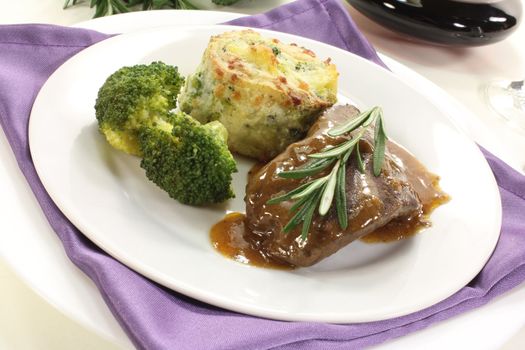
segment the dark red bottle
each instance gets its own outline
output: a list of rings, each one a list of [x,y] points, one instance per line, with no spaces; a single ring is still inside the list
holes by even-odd
[[[460,46],[476,46],[490,44],[504,39],[516,29],[521,19],[522,13],[521,0],[460,0],[456,1],[448,0],[346,0],[355,8],[368,17],[386,27],[402,33],[428,41],[441,44]]]

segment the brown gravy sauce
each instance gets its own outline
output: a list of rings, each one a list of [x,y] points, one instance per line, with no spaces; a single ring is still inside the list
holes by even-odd
[[[392,142],[388,142],[389,151],[405,168],[408,179],[419,196],[423,206],[422,212],[417,216],[393,221],[360,239],[367,243],[390,242],[411,237],[425,228],[430,226],[429,216],[435,208],[447,202],[450,198],[439,188],[439,177],[427,171],[423,165],[402,147]],[[238,262],[260,267],[280,269],[294,269],[293,265],[273,259],[248,243],[245,237],[253,235],[245,226],[245,214],[236,212],[228,214],[211,228],[210,236],[213,247],[223,255]],[[248,176],[257,172],[264,165],[255,163]]]
[[[439,185],[439,176],[429,172],[418,160],[402,147],[392,141],[388,145],[391,155],[397,158],[397,162],[402,164],[406,171],[407,178],[417,193],[423,206],[422,211],[417,217],[404,218],[401,220],[395,220],[384,226],[377,229],[373,232],[361,238],[361,241],[368,243],[389,242],[395,241],[407,238],[414,235],[423,229],[431,225],[429,218],[433,210],[439,206],[449,201],[450,197],[442,191]]]
[[[246,228],[245,223],[246,214],[235,212],[228,214],[211,228],[210,237],[214,248],[223,255],[235,261],[242,263],[260,267],[279,269],[293,269],[292,265],[272,259],[259,250],[253,247],[243,238],[250,233]]]

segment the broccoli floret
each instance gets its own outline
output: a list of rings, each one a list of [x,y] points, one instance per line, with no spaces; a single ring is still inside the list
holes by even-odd
[[[184,80],[179,74],[177,68],[160,62],[155,62],[149,65],[139,65],[121,68],[109,77],[99,91],[95,107],[99,128],[112,146],[127,153],[143,157],[141,167],[145,169],[148,178],[167,192],[173,198],[185,204],[198,205],[220,202],[235,196],[231,187],[232,173],[236,171],[236,164],[226,144],[227,132],[224,126],[218,122],[202,125],[187,114],[170,112],[176,107],[176,99]]]
[[[172,126],[171,128],[150,126],[140,128],[139,134],[139,143],[143,158],[140,165],[145,171],[148,178],[165,191],[173,198],[185,204],[198,205],[221,202],[235,196],[231,187],[232,173],[236,171],[236,164],[227,146],[227,132],[224,126],[219,122],[213,122],[203,125],[185,113],[169,113],[167,119]]]
[[[100,130],[112,146],[129,154],[140,156],[141,152],[137,140],[137,133],[139,126],[150,126],[166,123],[163,119],[169,110],[175,108],[177,96],[185,79],[179,75],[177,67],[167,65],[161,62],[154,62],[148,65],[138,65],[121,68],[110,76],[99,90],[95,106],[96,116]]]
[[[212,0],[213,3],[218,5],[222,5],[226,6],[231,5],[239,1],[240,0]]]

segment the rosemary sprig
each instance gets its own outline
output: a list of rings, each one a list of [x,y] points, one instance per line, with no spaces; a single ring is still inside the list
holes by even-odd
[[[95,7],[95,11],[94,18],[120,13],[129,12],[136,9],[145,10],[163,9],[167,8],[178,9],[199,9],[189,0],[90,0],[90,6],[91,8]],[[239,0],[212,0],[213,3],[226,6],[236,2]],[[68,6],[77,4],[78,0],[66,0],[63,7],[65,10]],[[142,5],[139,9],[138,5]]]
[[[126,1],[120,0],[90,0],[90,8],[95,7],[95,12],[93,17],[96,18],[111,15],[113,14],[129,12],[130,10],[130,6]],[[71,5],[76,5],[78,1],[76,0],[65,0],[63,8],[65,9]]]
[[[339,136],[360,129],[357,133],[348,140],[334,147],[329,147],[318,153],[308,155],[312,160],[294,170],[280,172],[278,176],[289,179],[300,179],[317,174],[331,165],[333,166],[329,174],[320,178],[314,179],[282,195],[270,199],[267,204],[271,205],[290,200],[297,200],[289,210],[294,214],[282,230],[287,233],[295,228],[302,222],[301,237],[304,241],[307,237],[316,207],[318,207],[318,213],[322,216],[326,215],[332,205],[335,196],[336,209],[339,226],[345,230],[348,226],[346,195],[346,165],[350,156],[355,153],[358,170],[363,174],[365,170],[359,147],[359,143],[369,125],[375,124],[374,137],[373,170],[374,176],[379,176],[384,162],[384,154],[387,137],[384,126],[382,109],[376,106],[362,113],[347,123],[328,130],[328,136]]]

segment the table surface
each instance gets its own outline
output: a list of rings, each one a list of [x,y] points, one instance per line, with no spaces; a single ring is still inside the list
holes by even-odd
[[[352,16],[367,37],[377,49],[409,67],[438,85],[468,108],[481,122],[475,125],[465,125],[476,140],[518,170],[523,171],[525,164],[525,136],[507,127],[503,121],[483,103],[481,92],[486,81],[501,79],[519,79],[525,74],[525,49],[520,45],[525,39],[525,30],[523,26],[507,40],[497,44],[476,48],[449,48],[433,46],[409,40],[382,28],[350,9]],[[42,299],[37,292],[23,282],[13,268],[0,259],[0,336],[0,349],[118,349],[130,344],[124,341],[117,344],[101,337],[65,315]],[[0,15],[0,24],[37,22],[69,25],[90,19],[94,11],[83,4],[65,11],[61,9],[62,1],[44,0],[19,0],[3,6]],[[504,312],[513,312],[509,309],[519,303],[525,295],[525,287],[520,287],[494,302],[487,307]],[[499,348],[508,349],[525,349],[525,327]],[[3,150],[2,161],[14,163],[13,159]],[[494,142],[494,140],[505,140],[505,142]],[[1,0],[0,5],[8,1]],[[116,327],[113,323],[107,327]]]

